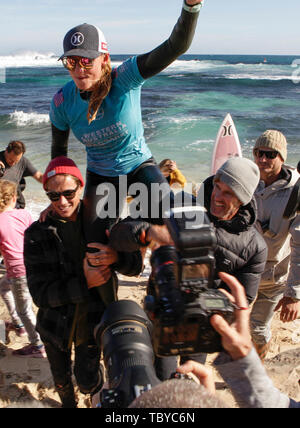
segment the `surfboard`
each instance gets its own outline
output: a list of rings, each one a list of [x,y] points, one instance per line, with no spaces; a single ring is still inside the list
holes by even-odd
[[[211,175],[214,175],[219,168],[231,157],[242,157],[242,151],[238,135],[234,123],[230,114],[227,114],[218,132],[215,143],[213,151],[211,166]]]

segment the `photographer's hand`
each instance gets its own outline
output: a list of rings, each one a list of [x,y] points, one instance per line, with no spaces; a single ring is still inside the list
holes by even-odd
[[[213,377],[213,373],[211,369],[195,361],[191,360],[190,360],[185,363],[177,368],[177,372],[184,374],[191,374],[191,373],[197,377],[201,385],[203,385],[211,394],[215,394],[216,390],[215,389],[215,385]]]
[[[237,308],[235,312],[235,321],[233,324],[229,325],[221,315],[213,315],[210,320],[211,324],[217,332],[221,335],[223,348],[229,353],[233,360],[243,358],[249,354],[253,346],[251,338],[249,322],[250,318],[250,313],[246,296],[244,289],[237,279],[233,276],[226,273],[219,272],[219,276],[229,287],[231,289],[232,295],[222,290],[235,304]]]

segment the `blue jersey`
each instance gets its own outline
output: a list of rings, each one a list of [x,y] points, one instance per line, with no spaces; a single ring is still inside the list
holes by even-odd
[[[50,119],[54,126],[60,130],[72,130],[76,138],[85,145],[87,154],[87,169],[97,174],[110,177],[128,174],[153,155],[145,142],[140,106],[141,88],[145,80],[142,77],[138,69],[136,57],[132,57],[113,70],[111,90],[100,106],[96,119],[89,125],[87,120],[88,100],[83,100],[73,81],[66,84],[53,98],[50,111]]]

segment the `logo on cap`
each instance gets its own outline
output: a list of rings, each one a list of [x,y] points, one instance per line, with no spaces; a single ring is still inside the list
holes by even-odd
[[[79,46],[83,44],[84,40],[84,35],[82,33],[78,32],[77,32],[73,34],[71,38],[71,44],[74,46]]]
[[[50,171],[47,173],[47,178],[48,178],[52,177],[56,175],[56,173],[55,169]]]
[[[105,42],[101,42],[101,51],[108,51],[107,43]]]

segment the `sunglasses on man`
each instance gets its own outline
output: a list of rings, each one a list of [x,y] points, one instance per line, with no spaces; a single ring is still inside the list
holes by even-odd
[[[64,67],[70,71],[76,70],[75,69],[77,63],[80,67],[81,68],[87,70],[91,69],[93,66],[94,59],[83,57],[75,58],[77,57],[63,57],[62,59],[62,63]]]
[[[70,200],[74,199],[76,193],[79,187],[79,183],[74,190],[66,190],[62,192],[58,192],[50,191],[46,192],[47,197],[53,202],[55,202],[59,200],[62,195],[65,199]]]
[[[278,151],[268,151],[257,149],[254,150],[254,155],[259,158],[262,158],[264,156],[268,159],[275,159],[277,157],[278,153]]]

